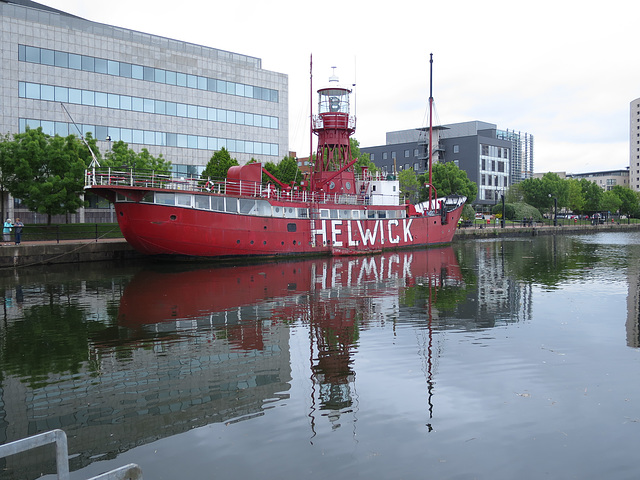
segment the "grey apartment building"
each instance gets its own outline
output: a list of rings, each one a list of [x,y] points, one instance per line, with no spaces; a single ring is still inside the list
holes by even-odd
[[[435,126],[432,131],[433,154],[433,163],[442,162],[453,162],[468,175],[469,179],[478,184],[478,195],[473,204],[480,205],[492,205],[498,202],[501,196],[509,186],[532,176],[533,172],[533,135],[507,130],[499,130],[495,124],[477,121]],[[360,148],[362,152],[369,153],[372,161],[385,172],[390,173],[412,168],[416,173],[424,173],[428,168],[429,136],[428,129],[421,128],[386,133],[386,145]]]
[[[262,69],[262,59],[94,22],[27,0],[0,0],[0,56],[2,63],[0,74],[0,134],[15,133],[41,126],[46,134],[79,134],[74,123],[83,134],[91,132],[103,152],[109,149],[112,142],[122,140],[138,152],[144,147],[154,156],[162,155],[173,163],[175,173],[183,175],[200,174],[215,151],[225,147],[241,165],[252,159],[278,162],[288,152],[288,75]]]

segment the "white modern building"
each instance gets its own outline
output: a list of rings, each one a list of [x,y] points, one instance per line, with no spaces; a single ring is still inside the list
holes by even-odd
[[[0,0],[0,134],[23,132],[27,126],[33,128],[42,127],[45,133],[65,135],[91,132],[103,153],[114,141],[123,140],[135,151],[145,148],[154,156],[161,155],[172,162],[177,174],[199,174],[215,151],[225,147],[242,165],[251,159],[277,162],[288,153],[288,75],[262,69],[262,59],[90,21],[28,0]]]
[[[637,98],[630,103],[630,128],[629,141],[630,155],[629,159],[630,163],[629,174],[629,186],[636,191],[640,191],[640,98]]]

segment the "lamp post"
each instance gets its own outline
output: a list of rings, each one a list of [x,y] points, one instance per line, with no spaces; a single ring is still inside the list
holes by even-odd
[[[553,198],[554,201],[554,226],[557,226],[557,197],[553,196],[550,194],[548,194],[549,198]]]

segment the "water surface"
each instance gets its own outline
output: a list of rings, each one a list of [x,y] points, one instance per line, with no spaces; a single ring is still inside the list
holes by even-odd
[[[145,479],[193,478],[242,479],[461,478],[637,478],[636,446],[640,436],[639,312],[640,234],[605,233],[593,235],[474,241],[426,251],[405,251],[369,257],[302,260],[229,267],[148,264],[124,266],[113,264],[16,270],[0,280],[4,301],[0,357],[0,441],[11,441],[55,428],[64,428],[69,438],[71,479],[80,480],[132,462],[141,466]],[[2,479],[54,478],[54,454],[44,448],[34,454],[13,457],[0,464]]]

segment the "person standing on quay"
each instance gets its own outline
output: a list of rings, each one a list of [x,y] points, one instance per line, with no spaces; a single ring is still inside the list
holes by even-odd
[[[10,218],[7,218],[5,222],[4,221],[3,232],[3,240],[5,243],[5,245],[9,245],[10,240],[11,232],[13,226],[12,222]]]
[[[14,233],[15,237],[15,243],[16,245],[20,245],[21,241],[21,235],[24,224],[21,222],[20,218],[16,218],[15,225],[14,223],[15,231]]]

